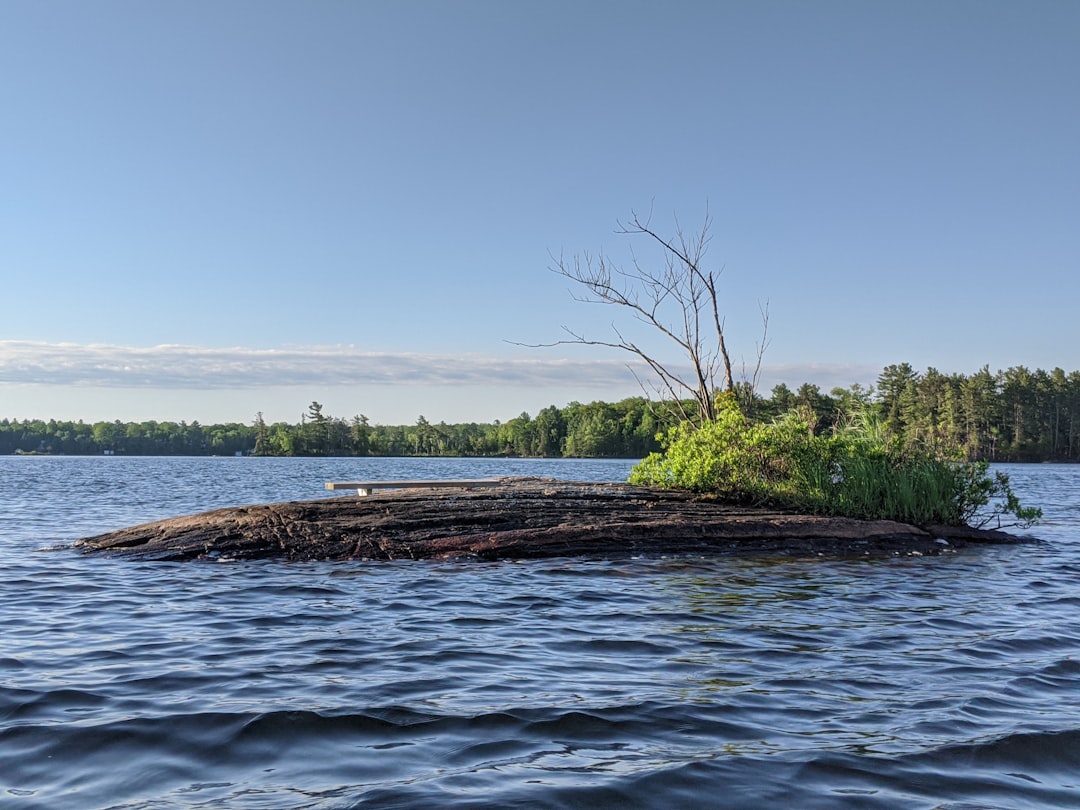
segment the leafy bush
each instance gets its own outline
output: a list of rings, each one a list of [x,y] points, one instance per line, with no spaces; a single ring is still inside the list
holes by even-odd
[[[1041,510],[1021,507],[1004,473],[989,474],[987,463],[970,463],[903,448],[897,440],[890,438],[870,411],[864,409],[828,435],[815,435],[800,416],[792,412],[769,424],[754,424],[745,418],[733,397],[724,397],[718,405],[716,420],[696,429],[686,423],[671,429],[663,439],[664,452],[651,454],[631,470],[630,483],[680,489],[712,494],[723,500],[796,509],[817,514],[898,520],[906,523],[984,526],[1011,514],[1015,525],[1030,526],[1041,517]]]

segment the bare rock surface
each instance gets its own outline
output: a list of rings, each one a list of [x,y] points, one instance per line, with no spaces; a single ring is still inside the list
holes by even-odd
[[[143,560],[239,559],[326,560],[409,560],[465,557],[485,560],[566,557],[610,558],[639,555],[716,554],[854,555],[935,554],[976,543],[1017,543],[1023,539],[1003,532],[956,527],[918,527],[896,522],[803,515],[765,509],[734,506],[684,493],[614,484],[576,483],[534,478],[507,478],[497,486],[481,489],[417,489],[381,491],[366,497],[346,496],[307,501],[233,507],[145,524],[79,540],[75,545],[84,552],[107,552]]]

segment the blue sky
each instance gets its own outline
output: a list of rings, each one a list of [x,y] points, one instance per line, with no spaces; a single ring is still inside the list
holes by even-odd
[[[603,338],[617,312],[574,302],[565,281],[549,271],[553,255],[603,251],[618,261],[659,259],[614,229],[635,210],[661,230],[699,227],[707,207],[714,222],[707,265],[719,269],[731,353],[752,364],[760,336],[759,305],[768,302],[771,324],[762,383],[870,384],[889,362],[969,373],[985,365],[1080,369],[1077,306],[1080,237],[1080,3],[1072,2],[598,2],[186,2],[9,0],[0,6],[0,417],[249,421],[261,410],[269,420],[296,421],[313,399],[336,417],[364,413],[377,422],[502,420],[552,404],[638,395],[639,386],[620,355],[579,346],[529,350],[513,344],[557,341],[563,325]]]

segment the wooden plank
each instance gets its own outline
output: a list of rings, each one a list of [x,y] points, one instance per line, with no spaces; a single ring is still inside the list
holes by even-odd
[[[419,488],[468,488],[494,486],[499,484],[502,479],[494,478],[487,479],[404,480],[345,482],[325,482],[325,488],[329,490],[355,490],[361,496],[368,495],[377,490],[386,489]]]

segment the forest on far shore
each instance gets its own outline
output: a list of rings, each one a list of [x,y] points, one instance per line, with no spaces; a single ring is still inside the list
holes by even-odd
[[[313,401],[298,423],[266,423],[259,413],[252,422],[202,425],[197,422],[78,422],[49,420],[0,420],[0,454],[24,453],[86,455],[441,456],[499,456],[640,458],[661,448],[657,436],[677,421],[665,404],[637,396],[614,403],[598,402],[547,406],[533,416],[524,413],[505,422],[432,424],[421,415],[413,425],[373,425],[362,413],[346,418],[324,414],[322,404]],[[783,383],[774,387],[768,397],[752,391],[746,383],[735,386],[744,412],[753,420],[770,420],[795,408],[817,432],[826,431],[860,407],[876,408],[888,430],[907,445],[928,448],[958,446],[969,460],[1006,461],[1080,461],[1080,371],[1030,369],[1020,366],[991,374],[987,365],[973,375],[945,374],[931,368],[922,373],[903,363],[886,366],[871,389],[856,385],[824,392],[808,382],[793,390]]]

